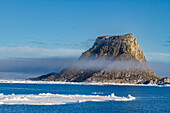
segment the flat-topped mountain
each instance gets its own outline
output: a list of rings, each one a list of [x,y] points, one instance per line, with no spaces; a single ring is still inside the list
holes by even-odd
[[[109,36],[101,36],[97,38],[93,46],[88,50],[83,53],[82,54],[79,58],[79,59],[69,66],[64,69],[59,73],[55,74],[56,73],[47,76],[43,76],[36,78],[30,78],[26,80],[35,80],[54,81],[75,82],[100,82],[121,83],[144,83],[149,80],[156,79],[160,79],[160,77],[156,76],[150,69],[148,65],[144,55],[139,44],[138,43],[135,37],[131,34],[125,34],[127,35]]]
[[[134,59],[140,61],[146,61],[145,57],[144,56],[142,50],[141,52],[141,48],[136,39],[132,34],[125,34],[127,35],[111,36],[101,36],[97,38],[92,48],[91,48],[87,51],[83,53],[81,57],[89,57],[93,56],[98,57],[106,57],[113,58],[117,57],[117,60],[121,60],[122,57],[129,59]]]

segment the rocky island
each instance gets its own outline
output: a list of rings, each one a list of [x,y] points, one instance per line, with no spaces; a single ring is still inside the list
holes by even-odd
[[[77,61],[76,61],[58,73],[52,73],[35,78],[29,78],[26,80],[33,80],[52,81],[73,82],[88,82],[116,83],[140,84],[161,84],[170,83],[170,79],[168,78],[162,78],[162,79],[155,74],[149,67],[147,63],[146,59],[142,51],[140,46],[135,37],[131,34],[124,34],[126,35],[110,36],[101,36],[97,38],[93,46],[88,50],[83,53],[82,54]]]

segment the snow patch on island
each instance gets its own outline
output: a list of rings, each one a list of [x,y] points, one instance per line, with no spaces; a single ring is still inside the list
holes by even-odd
[[[0,97],[0,102],[1,106],[3,104],[11,105],[16,104],[35,105],[58,105],[70,103],[78,103],[90,101],[96,102],[103,101],[131,101],[137,99],[129,94],[127,97],[119,97],[114,95],[114,93],[113,93],[110,95],[105,96],[95,95],[78,95],[80,94],[72,95],[57,94],[45,93],[41,93],[38,95],[29,94],[21,95],[17,95],[13,94],[9,95],[3,95],[1,92]]]

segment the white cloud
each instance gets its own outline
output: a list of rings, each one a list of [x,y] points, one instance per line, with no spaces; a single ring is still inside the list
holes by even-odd
[[[170,53],[166,53],[156,52],[157,53],[151,52],[147,52],[146,54],[145,52],[147,60],[152,61],[153,61],[156,62],[154,61],[159,62],[170,62]]]
[[[0,47],[0,57],[58,57],[73,56],[80,56],[81,54],[84,50],[80,49],[62,49],[64,48],[57,49],[53,49],[37,48],[33,48],[25,46],[19,46],[15,47]]]
[[[169,57],[170,55],[170,53],[159,53],[161,52],[157,53],[150,52],[146,54],[155,55],[165,56]]]

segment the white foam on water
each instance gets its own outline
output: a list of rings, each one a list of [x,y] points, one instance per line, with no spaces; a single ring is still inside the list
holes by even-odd
[[[96,102],[101,101],[131,101],[136,99],[136,98],[130,95],[126,96],[128,97],[119,97],[114,95],[114,93],[111,93],[113,94],[107,96],[93,95],[78,95],[80,94],[72,95],[57,94],[45,93],[41,93],[38,95],[29,94],[21,95],[17,95],[13,94],[9,95],[5,95],[1,94],[0,97],[0,105],[5,104],[10,105],[17,104],[34,105],[58,105],[70,103],[78,103],[90,101]]]

